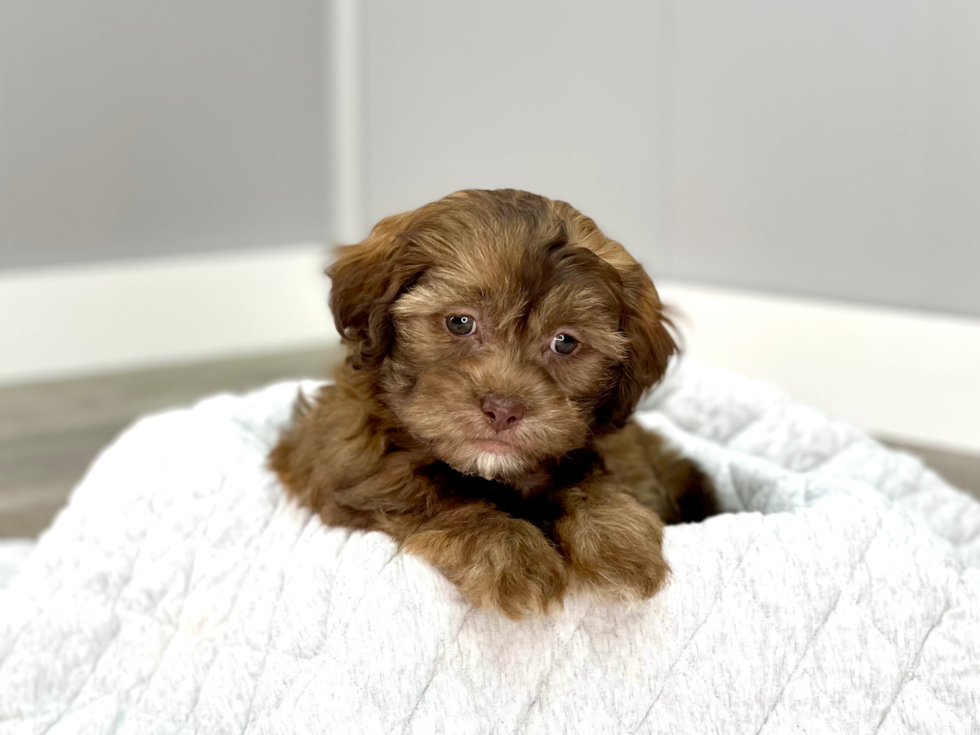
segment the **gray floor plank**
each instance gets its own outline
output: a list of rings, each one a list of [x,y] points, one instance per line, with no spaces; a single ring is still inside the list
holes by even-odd
[[[137,416],[166,408],[187,404],[203,396],[222,391],[240,392],[279,380],[309,377],[326,377],[341,356],[339,347],[288,352],[277,355],[243,358],[58,381],[0,389],[0,439],[16,436],[39,436],[66,429],[126,422]]]
[[[340,347],[335,347],[128,372],[0,389],[0,537],[33,536],[45,529],[98,453],[138,417],[166,409],[189,405],[202,397],[220,392],[242,393],[280,380],[327,377],[342,357]]]

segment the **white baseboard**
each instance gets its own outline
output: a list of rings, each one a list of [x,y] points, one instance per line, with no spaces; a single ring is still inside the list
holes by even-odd
[[[980,453],[980,320],[843,303],[707,287],[695,284],[665,281],[657,284],[664,301],[682,313],[678,321],[689,354],[743,374],[776,383],[796,399],[882,435],[955,450]]]
[[[318,345],[338,340],[326,306],[325,246],[310,244],[206,255],[0,273],[0,385]],[[976,320],[660,281],[661,296],[684,315],[679,321],[689,354],[747,375],[776,383],[797,399],[883,435],[953,449],[980,453],[980,320]]]
[[[322,275],[327,249],[323,244],[301,244],[245,251],[17,271],[0,271],[0,385],[262,352],[324,343],[338,340],[327,306],[327,278]]]

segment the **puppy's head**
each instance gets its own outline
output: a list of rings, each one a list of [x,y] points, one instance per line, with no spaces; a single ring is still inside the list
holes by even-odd
[[[461,191],[419,209],[382,220],[363,243],[345,247],[328,273],[332,279],[331,308],[355,368],[373,373],[379,399],[391,408],[406,431],[458,471],[511,482],[537,470],[541,463],[587,445],[592,437],[623,425],[644,391],[660,379],[676,346],[666,328],[658,295],[648,276],[619,244],[603,236],[593,221],[566,204],[522,191]]]

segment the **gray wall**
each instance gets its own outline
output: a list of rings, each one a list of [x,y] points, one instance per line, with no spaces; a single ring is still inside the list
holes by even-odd
[[[236,0],[167,0],[163,2],[133,2],[129,0],[3,0],[0,4],[0,268],[263,246],[323,238],[326,232],[325,25],[321,1],[243,2]]]
[[[655,260],[663,196],[659,189],[662,114],[657,85],[661,68],[661,7],[656,3],[615,0],[457,2],[453,0],[375,0],[367,4],[366,30],[367,208],[371,220],[418,205],[461,188],[522,188],[569,201],[592,215],[609,232]]]
[[[606,1],[460,3],[456,0],[372,0],[366,18],[368,213],[373,220],[463,187],[519,186],[569,201],[593,216],[658,274],[736,286],[980,315],[980,2],[805,0],[690,0],[656,3]]]
[[[719,283],[980,315],[980,4],[974,0],[812,0],[788,3],[771,0],[686,0],[674,3],[669,97],[669,270],[673,275]]]
[[[500,0],[490,3],[449,0],[371,0],[360,5],[364,16],[364,127],[367,216],[373,220],[464,187],[521,187],[569,200],[591,215],[658,274],[722,284],[978,315],[980,304],[980,4],[973,0],[798,0],[691,0],[649,3],[632,0]],[[267,245],[322,238],[327,234],[329,129],[326,0],[131,2],[127,0],[5,0],[0,3],[0,268]]]

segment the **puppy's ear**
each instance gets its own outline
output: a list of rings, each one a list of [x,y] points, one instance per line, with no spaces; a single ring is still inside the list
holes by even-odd
[[[418,279],[424,269],[410,241],[405,235],[411,221],[412,212],[389,217],[379,222],[373,229],[369,237],[360,243],[339,248],[337,260],[325,271],[331,280],[330,306],[337,329],[350,350],[350,360],[356,368],[378,367],[390,350],[394,339],[394,328],[389,310],[394,301]]]
[[[628,340],[628,352],[607,395],[596,411],[595,432],[600,433],[619,428],[627,421],[645,391],[660,381],[666,371],[669,359],[677,350],[677,345],[667,328],[673,325],[665,315],[657,292],[650,278],[621,244],[604,236],[594,221],[564,202],[551,201],[552,210],[568,225],[569,238],[577,244],[590,250],[615,269],[621,282],[623,303],[620,328]]]
[[[660,381],[665,373],[671,356],[677,352],[677,346],[668,328],[672,325],[665,315],[657,292],[651,280],[638,264],[632,264],[619,270],[623,282],[625,294],[623,312],[621,318],[621,328],[628,340],[627,356],[620,366],[618,378],[607,402],[598,415],[599,423],[610,429],[619,428],[628,420],[644,392]]]

